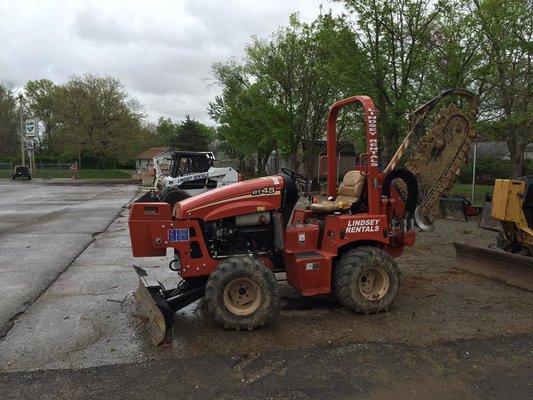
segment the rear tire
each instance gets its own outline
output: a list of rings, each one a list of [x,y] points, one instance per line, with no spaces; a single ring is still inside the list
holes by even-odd
[[[206,286],[205,300],[209,312],[215,321],[228,329],[242,330],[240,329],[252,330],[263,325],[272,318],[278,307],[278,285],[274,274],[260,261],[248,256],[235,256],[221,262],[217,269],[211,274]]]
[[[182,190],[178,188],[171,188],[164,190],[161,195],[161,201],[169,203],[173,209],[175,203],[176,203],[189,197],[190,197],[189,194]]]
[[[365,246],[350,250],[342,256],[336,268],[334,279],[335,292],[340,303],[344,306],[356,312],[366,314],[377,313],[381,311],[387,311],[398,293],[399,285],[399,269],[395,260],[386,252],[378,248]]]

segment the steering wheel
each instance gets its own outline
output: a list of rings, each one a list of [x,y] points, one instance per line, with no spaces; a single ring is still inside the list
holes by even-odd
[[[304,185],[308,185],[309,181],[307,177],[287,167],[280,167],[281,171],[286,174],[292,179],[296,182],[298,182]]]

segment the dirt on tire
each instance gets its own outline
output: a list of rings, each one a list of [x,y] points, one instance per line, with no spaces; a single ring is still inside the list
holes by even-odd
[[[340,303],[345,307],[355,312],[367,314],[373,314],[382,311],[387,311],[397,294],[399,289],[399,268],[397,263],[392,257],[382,250],[374,247],[365,246],[350,250],[342,256],[336,268],[334,277],[335,293]],[[365,279],[365,273],[377,267],[384,271],[388,278],[388,282],[386,292],[382,297],[374,299],[370,299],[365,296],[360,289],[360,285],[361,279]]]
[[[277,311],[279,295],[278,292],[278,284],[274,275],[262,262],[249,256],[234,256],[220,263],[218,267],[210,276],[206,286],[205,302],[207,306],[209,313],[215,321],[227,329],[236,330],[252,330],[263,325],[272,318]],[[234,280],[241,278],[252,280],[257,286],[260,292],[261,301],[258,307],[249,315],[237,315],[231,312],[226,306],[224,300],[224,293],[226,286]]]

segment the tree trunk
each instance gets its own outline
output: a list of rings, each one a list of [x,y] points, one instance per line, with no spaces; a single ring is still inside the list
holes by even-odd
[[[298,161],[298,154],[296,151],[292,151],[289,157],[289,158],[291,169],[298,171],[299,162]]]
[[[261,157],[259,153],[256,156],[256,172],[258,176],[262,176],[264,175],[264,171],[262,170],[262,166]]]
[[[520,140],[518,140],[515,136],[514,140],[508,140],[507,142],[509,149],[510,155],[510,159],[509,178],[515,178],[523,176],[525,172],[524,167],[524,154],[527,143]],[[511,138],[514,135],[510,135]]]
[[[257,171],[259,176],[265,176],[266,174],[266,166],[268,159],[268,155],[265,156],[264,154],[257,154],[257,167],[258,171]]]
[[[387,165],[395,151],[396,150],[392,148],[395,141],[394,137],[397,136],[396,127],[389,127],[387,133],[382,132],[380,136],[381,142],[380,148],[379,163],[382,168],[383,168]]]
[[[305,174],[310,180],[316,178],[317,173],[318,169],[318,160],[319,154],[315,151],[316,150],[312,147],[311,148],[307,153],[305,163]],[[310,147],[314,145],[310,144]]]

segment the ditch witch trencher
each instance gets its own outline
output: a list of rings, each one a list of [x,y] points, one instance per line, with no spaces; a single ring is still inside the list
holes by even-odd
[[[281,174],[234,183],[178,202],[173,208],[167,203],[134,203],[130,212],[129,222],[133,255],[137,257],[160,257],[166,255],[167,248],[173,248],[175,256],[169,267],[183,278],[176,288],[165,288],[139,267],[140,282],[135,298],[141,313],[149,319],[149,330],[155,343],[163,342],[173,324],[173,314],[203,296],[211,317],[227,329],[250,330],[263,325],[275,314],[278,303],[278,285],[274,272],[286,272],[286,281],[304,296],[314,296],[333,293],[344,306],[356,312],[368,314],[387,310],[396,296],[399,288],[399,270],[395,258],[401,255],[405,246],[412,246],[415,241],[413,222],[418,193],[417,179],[407,169],[397,168],[385,173],[380,170],[377,124],[378,113],[372,100],[366,96],[355,96],[336,102],[330,109],[327,121],[327,200],[313,204],[300,202],[300,189],[309,187],[307,178],[294,170],[283,168]],[[361,104],[365,121],[366,151],[360,157],[360,163],[346,173],[337,188],[336,122],[341,108],[354,103]],[[404,191],[401,196],[392,180],[401,179]]]

